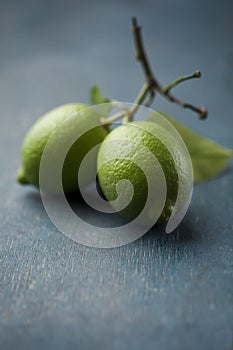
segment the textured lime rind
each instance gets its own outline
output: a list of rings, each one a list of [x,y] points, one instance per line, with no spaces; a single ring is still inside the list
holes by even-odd
[[[166,203],[161,218],[165,219],[169,218],[177,198],[178,188],[178,176],[173,158],[165,144],[171,145],[171,136],[163,127],[151,122],[134,122],[120,126],[113,130],[105,139],[100,148],[98,156],[98,176],[100,184],[104,194],[109,201],[116,200],[117,194],[116,189],[116,185],[120,180],[125,179],[129,180],[132,184],[134,188],[134,195],[130,204],[119,213],[131,220],[136,217],[143,208],[147,198],[148,187],[146,178],[142,171],[137,165],[137,159],[144,159],[144,166],[150,169],[150,162],[143,153],[143,146],[151,152],[158,160],[163,170],[166,179],[167,191]],[[119,150],[121,154],[125,156],[125,160],[121,159],[111,159],[115,152],[114,146],[111,148],[111,141],[124,139],[138,144],[137,151],[133,153],[130,147],[126,147]],[[133,161],[128,160],[129,158]]]

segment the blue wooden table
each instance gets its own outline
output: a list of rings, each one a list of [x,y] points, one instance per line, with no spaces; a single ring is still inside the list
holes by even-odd
[[[20,146],[26,131],[39,116],[54,106],[73,101],[88,102],[88,90],[98,82],[107,96],[131,103],[144,80],[139,65],[135,60],[130,21],[132,15],[136,15],[143,26],[144,39],[157,76],[162,82],[167,83],[182,74],[187,74],[199,69],[203,72],[203,79],[185,84],[176,90],[177,95],[199,105],[208,105],[210,119],[200,122],[192,112],[182,110],[158,97],[153,107],[164,110],[195,130],[232,149],[233,114],[232,95],[233,84],[232,1],[172,0],[156,1],[90,1],[15,1],[0,2],[0,157],[1,162],[0,205],[0,350],[62,349],[161,350],[231,350],[233,342],[232,249],[233,179],[232,162],[218,178],[195,187],[191,205],[183,222],[173,234],[167,235],[159,229],[153,230],[132,244],[114,249],[97,249],[85,247],[71,241],[60,233],[50,221],[44,209],[38,192],[32,188],[20,187],[15,181],[16,171],[20,164]]]

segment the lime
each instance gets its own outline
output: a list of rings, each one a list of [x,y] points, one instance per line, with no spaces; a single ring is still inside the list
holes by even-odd
[[[70,148],[64,160],[62,172],[62,181],[64,192],[67,193],[78,190],[78,170],[81,162],[86,153],[103,140],[107,133],[106,129],[100,124],[99,120],[100,116],[91,108],[83,104],[70,103],[63,105],[51,110],[37,120],[35,124],[30,129],[26,135],[22,147],[22,167],[19,171],[17,177],[18,182],[22,184],[30,184],[39,187],[39,172],[41,159],[47,142],[51,138],[50,144],[49,142],[51,161],[57,158],[61,149],[73,135],[77,135],[76,140]],[[49,183],[46,187],[47,191],[53,190]],[[88,175],[87,180],[88,183]]]
[[[165,129],[159,125],[152,122],[139,121],[123,124],[110,132],[101,145],[98,155],[97,165],[98,171],[98,177],[101,188],[108,201],[116,201],[118,195],[117,190],[117,185],[122,180],[129,180],[133,187],[133,195],[131,200],[127,206],[118,212],[128,219],[131,220],[137,217],[144,207],[147,199],[149,189],[147,178],[144,173],[143,168],[153,172],[153,168],[151,165],[151,160],[148,156],[148,151],[157,159],[161,166],[166,181],[167,191],[164,208],[160,217],[162,219],[168,220],[176,201],[178,192],[178,175],[173,158],[167,146],[173,147],[170,133]],[[158,181],[157,173],[151,173],[152,181]],[[154,200],[151,204],[151,210],[156,207],[155,203],[157,199],[155,193]],[[125,197],[128,191],[125,188]],[[143,163],[143,167],[138,165]]]

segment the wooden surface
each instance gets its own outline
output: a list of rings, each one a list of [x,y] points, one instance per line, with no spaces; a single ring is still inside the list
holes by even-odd
[[[152,62],[161,81],[168,82],[178,76],[199,69],[203,70],[203,80],[191,82],[177,89],[178,96],[209,108],[209,120],[199,122],[191,112],[184,111],[159,99],[154,106],[164,110],[198,131],[228,147],[233,147],[232,138],[233,123],[232,108],[233,66],[232,35],[232,1],[178,1],[116,2],[66,1],[33,1],[9,1],[0,3],[0,116],[1,120],[0,137],[1,183],[0,181],[0,350],[62,349],[163,350],[231,350],[233,342],[232,252],[233,174],[231,162],[220,177],[195,187],[190,209],[179,228],[172,235],[165,235],[161,229],[153,230],[134,243],[117,249],[93,249],[74,243],[57,231],[45,213],[38,192],[31,188],[20,187],[15,181],[15,175],[20,162],[20,146],[26,130],[39,116],[54,106],[71,101],[87,102],[90,87],[99,82],[108,96],[131,103],[143,81],[139,66],[134,57],[130,25],[131,15],[137,15],[144,28],[144,36]]]

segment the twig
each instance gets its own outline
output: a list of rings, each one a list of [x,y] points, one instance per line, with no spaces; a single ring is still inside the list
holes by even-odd
[[[200,119],[205,119],[207,116],[207,112],[206,108],[202,107],[197,107],[189,103],[181,101],[174,96],[170,94],[170,91],[173,87],[186,80],[199,77],[200,77],[202,72],[198,71],[193,74],[189,76],[181,77],[170,83],[167,87],[163,88],[155,77],[153,76],[151,68],[143,45],[141,33],[141,27],[139,26],[135,17],[132,18],[134,39],[135,43],[136,53],[136,57],[140,62],[142,66],[145,76],[148,89],[147,93],[148,92],[157,91],[168,100],[179,105],[184,108],[187,108],[197,113],[198,113]],[[154,96],[151,92],[151,97],[154,98]],[[151,104],[152,99],[148,100]]]
[[[141,62],[142,67],[147,81],[147,84],[152,88],[159,86],[159,84],[152,74],[152,71],[148,60],[146,54],[143,44],[141,34],[141,28],[142,27],[138,26],[136,17],[132,17],[133,28],[134,38],[136,50],[136,56],[137,60]]]
[[[166,87],[164,89],[164,93],[168,93],[171,89],[181,83],[190,79],[196,78],[200,78],[201,77],[201,73],[198,69],[198,71],[196,71],[192,74],[187,76],[183,76],[178,78],[172,82]]]

